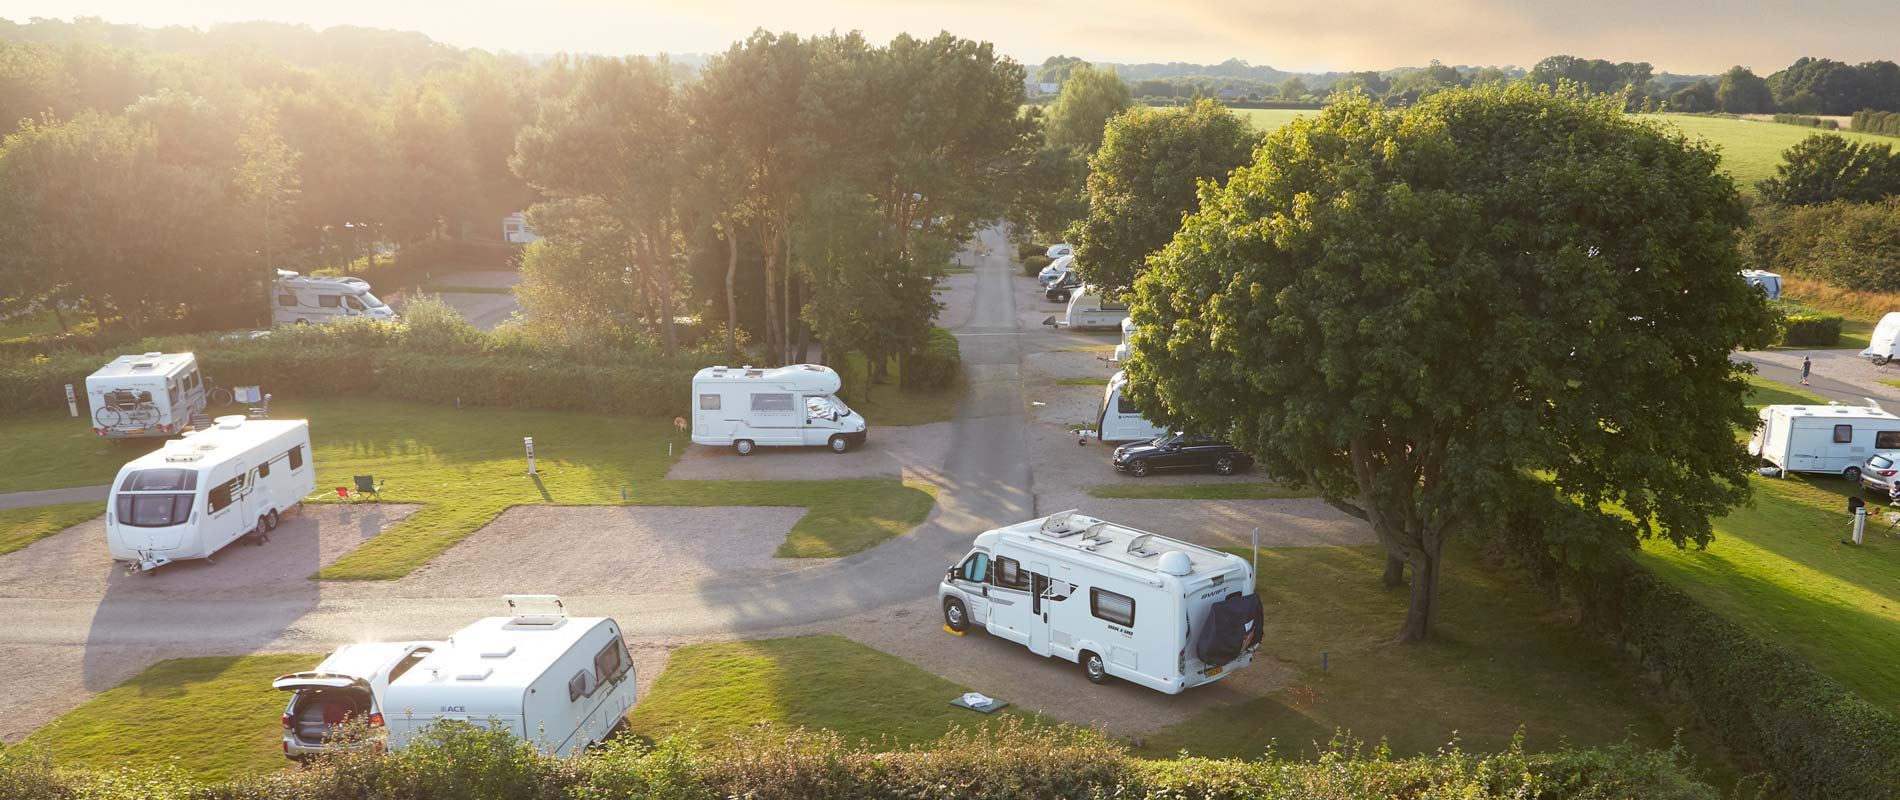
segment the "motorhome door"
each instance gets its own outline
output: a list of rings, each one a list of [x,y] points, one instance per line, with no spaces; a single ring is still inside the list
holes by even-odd
[[[1032,616],[1029,627],[1029,638],[1027,645],[1032,652],[1045,656],[1050,654],[1050,617],[1051,607],[1056,601],[1052,598],[1048,564],[1031,562],[1028,566],[1031,574],[1032,586],[1031,598],[1032,602]]]
[[[995,555],[992,565],[989,616],[987,628],[992,634],[1016,643],[1027,645],[1031,643],[1033,628],[1041,623],[1036,604],[1032,603],[1030,590],[1035,583],[1028,569],[1013,557]]]

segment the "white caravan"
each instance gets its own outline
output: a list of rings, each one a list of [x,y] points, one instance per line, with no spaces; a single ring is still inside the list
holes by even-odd
[[[1740,276],[1748,283],[1760,289],[1768,300],[1779,300],[1781,295],[1782,277],[1778,274],[1761,270],[1750,270],[1741,270]]]
[[[636,702],[636,676],[618,623],[607,617],[569,617],[559,597],[548,595],[508,595],[509,616],[485,618],[459,630],[410,669],[389,682],[383,706],[391,750],[425,738],[427,727],[445,720],[463,721],[480,727],[505,729],[549,755],[571,756],[609,737]]]
[[[741,455],[750,455],[756,446],[826,446],[839,454],[865,442],[867,422],[834,395],[842,385],[838,372],[821,365],[797,364],[773,369],[710,367],[700,370],[693,379],[692,442],[705,446],[731,446]]]
[[[359,278],[306,276],[287,270],[278,270],[278,278],[273,284],[273,325],[324,323],[355,317],[388,321],[397,318],[395,311],[372,293],[367,282]]]
[[[1132,345],[1132,340],[1137,330],[1136,326],[1131,317],[1124,317],[1120,325],[1122,340],[1116,347],[1112,354],[1111,362],[1118,363],[1125,362],[1129,356]]]
[[[542,238],[536,232],[527,222],[523,213],[517,212],[508,216],[503,219],[503,238],[507,243],[525,245],[538,241]]]
[[[1870,345],[1859,354],[1878,366],[1883,366],[1900,356],[1900,312],[1891,312],[1884,315],[1877,324],[1870,338]]]
[[[315,489],[308,424],[305,420],[249,420],[241,416],[224,416],[207,430],[190,432],[123,466],[113,484],[107,503],[106,534],[110,556],[144,572],[177,560],[207,558],[245,534],[264,534],[276,527],[281,513],[297,505]]]
[[[86,378],[85,384],[95,435],[112,439],[173,435],[189,426],[193,417],[207,407],[207,391],[193,353],[149,353],[119,356]]]
[[[1748,445],[1748,452],[1787,472],[1839,474],[1853,481],[1859,481],[1863,462],[1874,453],[1900,451],[1900,418],[1885,411],[1869,399],[1869,406],[1861,407],[1838,405],[1770,405],[1760,409],[1758,426]]]
[[[1170,694],[1218,679],[1248,665],[1261,640],[1263,620],[1250,566],[1237,556],[1067,511],[979,534],[969,555],[947,572],[938,590],[946,627],[959,633],[973,626],[1026,647],[1038,655],[1058,657],[1081,664],[1088,679],[1099,684],[1112,676]]]
[[[1147,419],[1124,394],[1128,381],[1125,371],[1117,371],[1110,379],[1106,388],[1096,427],[1098,439],[1105,442],[1119,442],[1149,440],[1171,431],[1165,426],[1159,425]]]
[[[1117,330],[1122,320],[1128,318],[1127,306],[1117,297],[1109,297],[1096,286],[1084,285],[1073,294],[1068,301],[1065,319],[1065,327],[1080,330],[1090,329]]]
[[[388,643],[378,642],[345,645],[335,650],[312,670],[277,677],[272,687],[292,694],[280,719],[284,732],[282,746],[285,757],[299,761],[327,752],[372,750],[380,752],[386,745],[387,690],[390,684],[446,643],[421,641]]]

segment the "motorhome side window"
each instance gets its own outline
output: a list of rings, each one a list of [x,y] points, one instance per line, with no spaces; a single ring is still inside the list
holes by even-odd
[[[1852,425],[1846,424],[1834,425],[1833,436],[1833,443],[1851,443],[1853,439],[1853,430]]]
[[[701,394],[699,397],[699,408],[702,410],[721,410],[721,395],[717,394]]]
[[[974,553],[963,564],[960,569],[959,575],[963,580],[981,583],[987,582],[990,572],[989,557],[987,553]]]
[[[1020,563],[1015,559],[1004,557],[997,557],[995,561],[994,584],[1000,588],[1014,589],[1028,591],[1032,585],[1031,573],[1022,569]]]
[[[1900,431],[1881,431],[1876,433],[1875,448],[1881,450],[1891,450],[1900,449]]]
[[[318,300],[320,307],[327,308],[338,308],[341,304],[341,298],[336,295],[319,295]]]
[[[1092,615],[1110,623],[1127,627],[1133,627],[1135,619],[1135,600],[1130,597],[1098,588],[1090,588],[1090,602]]]
[[[293,293],[286,292],[278,295],[277,300],[279,306],[293,307],[298,305],[297,296]]]
[[[353,296],[348,296],[344,298],[346,307],[352,310],[364,310],[365,306],[362,302]]]
[[[621,639],[615,637],[594,657],[595,674],[600,682],[605,682],[618,679],[626,672],[628,665],[624,644]]]
[[[257,468],[257,474],[259,478],[265,478],[269,476],[270,472],[270,465],[267,461],[259,464]]]
[[[792,412],[794,408],[794,399],[791,393],[752,393],[751,398],[751,409],[755,412]]]
[[[288,452],[289,463],[292,470],[301,468],[303,462],[302,445],[297,445]]]
[[[233,495],[239,484],[239,479],[233,479],[210,489],[207,498],[207,513],[215,513],[232,504]]]

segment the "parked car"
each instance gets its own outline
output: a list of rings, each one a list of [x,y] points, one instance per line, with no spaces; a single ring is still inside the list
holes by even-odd
[[[1073,256],[1064,256],[1054,260],[1039,272],[1038,278],[1041,285],[1046,287],[1071,270],[1073,263]]]
[[[1229,475],[1252,466],[1252,458],[1231,444],[1209,436],[1174,431],[1148,441],[1131,443],[1116,448],[1112,460],[1115,469],[1137,477],[1145,477],[1157,470],[1176,469],[1210,469],[1221,475]]]
[[[1069,302],[1072,293],[1083,285],[1079,276],[1073,270],[1065,273],[1057,280],[1046,288],[1045,293],[1046,299],[1052,302],[1065,304]]]
[[[324,752],[385,749],[388,732],[386,725],[386,695],[391,684],[437,649],[447,646],[441,642],[405,642],[352,644],[341,647],[309,671],[285,675],[273,681],[273,687],[292,694],[282,716],[284,756],[299,761]]]
[[[1876,453],[1865,460],[1860,472],[1859,482],[1863,488],[1879,492],[1884,497],[1891,497],[1897,480],[1896,475],[1900,473],[1900,454],[1886,454]]]

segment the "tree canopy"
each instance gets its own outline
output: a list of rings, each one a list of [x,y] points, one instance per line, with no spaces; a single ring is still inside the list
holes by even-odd
[[[1398,639],[1431,637],[1437,616],[1436,584],[1447,538],[1494,518],[1505,498],[1550,491],[1576,505],[1580,517],[1550,544],[1563,557],[1585,561],[1657,536],[1680,546],[1710,541],[1710,519],[1744,501],[1751,462],[1734,438],[1753,419],[1743,400],[1747,368],[1728,360],[1735,348],[1765,345],[1771,318],[1759,294],[1738,279],[1737,229],[1748,221],[1743,201],[1710,147],[1624,116],[1619,101],[1517,86],[1439,92],[1408,110],[1386,110],[1354,97],[1269,134],[1252,163],[1203,195],[1201,207],[1135,283],[1131,314],[1143,332],[1127,365],[1132,399],[1158,417],[1206,431],[1228,431],[1276,479],[1315,485],[1340,508],[1367,519],[1392,562],[1412,572],[1411,602]]]
[[[1817,133],[1790,147],[1784,154],[1775,176],[1761,182],[1758,187],[1764,198],[1778,205],[1805,205],[1842,200],[1860,202],[1877,200],[1900,193],[1900,157],[1885,143],[1852,142],[1837,134]]]

